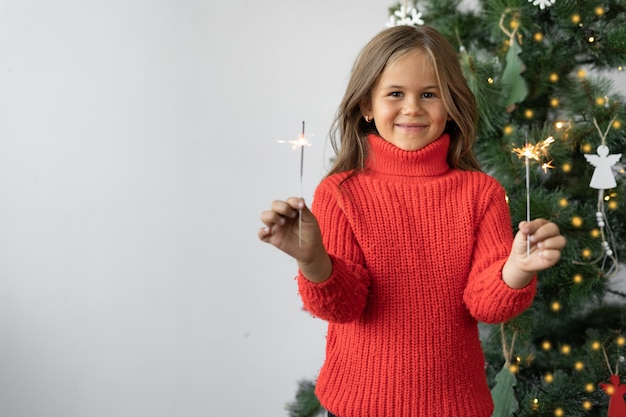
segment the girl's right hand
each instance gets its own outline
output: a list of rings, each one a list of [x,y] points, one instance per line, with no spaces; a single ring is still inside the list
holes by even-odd
[[[321,282],[328,278],[332,270],[332,263],[323,245],[321,233],[317,220],[301,198],[291,197],[284,201],[280,200],[273,201],[269,210],[263,211],[260,217],[262,222],[265,226],[259,229],[258,234],[259,239],[274,246],[297,260],[299,267],[306,278],[312,281]]]

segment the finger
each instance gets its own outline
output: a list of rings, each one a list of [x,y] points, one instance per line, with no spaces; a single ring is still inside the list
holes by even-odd
[[[263,227],[258,230],[258,238],[263,241],[265,241],[270,238],[272,233],[272,229],[269,227]]]
[[[541,250],[562,250],[566,245],[566,238],[560,235],[548,238],[537,243],[538,248]]]
[[[271,228],[272,226],[277,225],[283,225],[286,221],[285,217],[272,210],[262,211],[260,218],[262,223]]]
[[[297,216],[300,205],[299,201],[293,201],[298,199],[292,197],[286,200],[287,201],[277,200],[273,201],[271,205],[271,211],[283,216],[293,218]]]
[[[554,237],[560,236],[560,232],[558,227],[555,223],[549,222],[545,222],[538,227],[532,234],[532,241],[539,242],[544,241]]]

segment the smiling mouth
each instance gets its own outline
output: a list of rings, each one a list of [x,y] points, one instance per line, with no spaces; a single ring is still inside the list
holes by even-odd
[[[411,123],[405,124],[400,123],[396,126],[403,128],[424,128],[427,126],[423,124],[413,124]]]

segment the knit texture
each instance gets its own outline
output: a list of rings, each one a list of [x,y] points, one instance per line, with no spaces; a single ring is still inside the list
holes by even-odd
[[[323,180],[315,192],[312,209],[320,224],[325,245],[333,262],[332,277],[320,284],[312,283],[299,274],[298,285],[305,308],[314,315],[329,322],[325,362],[317,380],[316,393],[324,407],[340,417],[490,417],[493,407],[484,369],[484,359],[478,334],[477,321],[492,323],[505,321],[519,314],[531,304],[536,290],[536,279],[524,289],[511,289],[502,281],[502,268],[510,252],[513,239],[510,216],[503,189],[495,179],[483,173],[450,169],[446,161],[451,138],[445,135],[419,151],[404,151],[374,135],[369,136],[370,150],[366,170],[346,180],[347,173],[336,174]]]

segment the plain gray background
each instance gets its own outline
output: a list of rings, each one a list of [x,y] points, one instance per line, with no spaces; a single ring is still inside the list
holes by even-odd
[[[293,400],[298,379],[315,377],[323,359],[325,324],[302,311],[295,282],[295,262],[256,239],[259,213],[274,199],[299,194],[299,153],[276,141],[296,139],[304,119],[313,147],[306,148],[303,195],[309,199],[328,166],[327,132],[358,50],[387,22],[388,0],[309,1],[111,0],[104,2],[69,0],[1,0],[0,5],[0,415],[8,417],[62,417],[285,416],[284,403]]]

